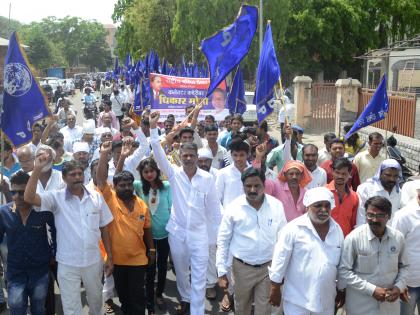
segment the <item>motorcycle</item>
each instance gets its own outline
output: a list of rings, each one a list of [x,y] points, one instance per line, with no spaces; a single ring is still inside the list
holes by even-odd
[[[408,178],[414,175],[413,174],[410,169],[406,166],[405,167],[406,162],[405,158],[402,155],[400,151],[396,148],[397,144],[397,141],[393,134],[387,140],[387,151],[389,158],[394,159],[400,164],[402,171],[403,181],[406,182],[407,178]]]

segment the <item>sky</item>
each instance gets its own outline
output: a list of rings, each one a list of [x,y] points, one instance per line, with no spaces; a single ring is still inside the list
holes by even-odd
[[[8,17],[9,13],[9,5],[11,2],[11,19],[17,20],[22,23],[29,23],[33,21],[39,21],[48,16],[55,16],[58,18],[62,18],[68,15],[71,16],[76,16],[85,19],[95,19],[99,22],[105,24],[113,24],[111,16],[113,12],[114,4],[118,0],[0,0],[0,15],[3,16]]]

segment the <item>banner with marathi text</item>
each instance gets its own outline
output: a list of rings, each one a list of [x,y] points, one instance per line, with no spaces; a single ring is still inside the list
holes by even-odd
[[[160,111],[160,121],[164,121],[169,114],[175,115],[175,121],[181,121],[185,119],[185,108],[189,106],[195,106],[197,99],[199,103],[204,99],[204,104],[199,116],[199,120],[204,120],[205,115],[213,115],[217,121],[223,120],[229,113],[227,106],[226,82],[222,81],[221,83],[208,98],[205,97],[210,83],[210,78],[194,78],[182,77],[163,75],[151,72],[150,77],[151,111]]]

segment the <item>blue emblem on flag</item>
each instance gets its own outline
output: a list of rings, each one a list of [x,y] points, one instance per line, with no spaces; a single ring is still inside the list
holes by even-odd
[[[201,49],[205,55],[208,62],[210,74],[210,85],[207,92],[207,96],[211,95],[215,88],[221,83],[234,67],[238,65],[248,52],[255,34],[258,22],[258,10],[255,6],[242,5],[237,18],[233,23],[209,38],[202,40]]]
[[[12,143],[16,146],[29,142],[32,138],[31,128],[33,123],[50,115],[47,99],[30,70],[30,66],[26,59],[26,55],[20,46],[16,33],[14,31],[10,38],[8,50],[5,60],[4,73],[4,100],[3,111],[1,114],[1,128]]]

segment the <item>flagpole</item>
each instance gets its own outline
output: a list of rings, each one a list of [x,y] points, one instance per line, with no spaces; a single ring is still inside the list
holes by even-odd
[[[387,147],[388,145],[387,146],[388,134],[388,113],[383,114],[385,115],[385,148],[386,158],[387,160],[389,156]]]

